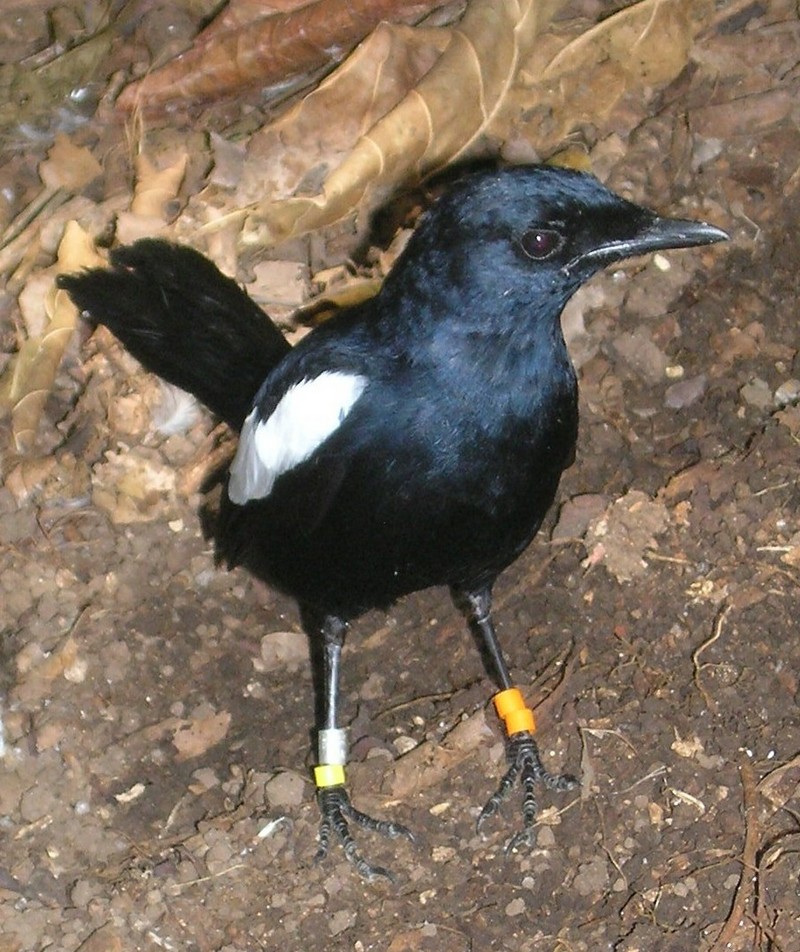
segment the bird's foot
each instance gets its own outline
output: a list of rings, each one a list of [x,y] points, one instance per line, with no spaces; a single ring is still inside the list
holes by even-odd
[[[523,789],[523,829],[514,834],[506,845],[504,852],[508,853],[521,847],[531,847],[535,841],[534,827],[538,808],[534,785],[541,783],[548,788],[558,791],[565,791],[575,788],[579,781],[570,774],[555,775],[548,772],[542,763],[536,742],[529,732],[521,732],[510,736],[507,745],[507,759],[509,766],[498,787],[481,811],[477,821],[478,832],[486,820],[495,815],[519,779]]]
[[[369,882],[380,876],[394,882],[394,877],[388,869],[370,864],[359,853],[348,826],[348,820],[366,829],[391,838],[405,837],[413,843],[414,837],[410,830],[401,824],[372,818],[353,807],[346,790],[343,786],[335,786],[318,789],[318,801],[322,817],[319,832],[319,846],[315,859],[321,862],[326,856],[329,849],[331,833],[335,834],[341,842],[347,859],[352,863],[358,873]]]

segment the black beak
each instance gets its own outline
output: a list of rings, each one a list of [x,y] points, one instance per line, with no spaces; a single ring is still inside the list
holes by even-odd
[[[693,247],[710,244],[729,239],[729,235],[720,228],[704,222],[660,217],[648,212],[641,219],[633,234],[610,239],[576,256],[565,267],[564,271],[589,268],[593,270],[624,259],[661,250]]]

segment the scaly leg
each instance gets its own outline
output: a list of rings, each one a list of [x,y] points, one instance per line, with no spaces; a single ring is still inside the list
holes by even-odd
[[[495,792],[482,809],[476,824],[479,831],[484,822],[498,812],[500,806],[519,780],[523,789],[523,829],[514,834],[506,846],[506,853],[521,846],[532,846],[535,840],[534,827],[538,807],[535,792],[536,782],[556,791],[566,791],[578,785],[578,780],[570,774],[553,775],[543,766],[534,736],[535,724],[533,712],[525,706],[520,691],[513,686],[496,634],[491,616],[491,590],[487,588],[476,592],[453,591],[454,601],[465,613],[481,637],[483,646],[494,669],[494,673],[500,690],[494,697],[495,707],[506,728],[508,768]]]
[[[347,625],[340,619],[329,615],[322,624],[323,647],[324,699],[325,712],[324,725],[319,731],[318,748],[319,765],[314,770],[318,802],[322,817],[319,833],[319,846],[316,856],[317,861],[324,859],[328,852],[332,831],[341,842],[347,858],[354,866],[359,874],[369,881],[380,876],[392,879],[391,873],[383,867],[370,865],[359,853],[348,826],[348,820],[371,831],[394,838],[403,836],[413,841],[413,836],[406,826],[373,818],[353,808],[345,787],[345,767],[347,760],[347,745],[346,730],[337,726],[338,713],[340,660]]]

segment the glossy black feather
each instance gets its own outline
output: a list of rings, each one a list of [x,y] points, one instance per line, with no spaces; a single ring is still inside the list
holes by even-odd
[[[146,239],[112,250],[109,269],[96,269],[80,274],[60,276],[59,282],[90,321],[105,324],[146,368],[194,395],[237,431],[250,409],[254,394],[266,376],[291,349],[283,336],[237,283],[223,275],[214,264],[194,249],[155,239]]]
[[[324,324],[289,352],[249,299],[198,254],[161,242],[141,242],[113,253],[111,270],[64,278],[63,285],[94,321],[105,323],[148,368],[189,389],[237,428],[254,399],[259,419],[266,419],[292,385],[330,370],[366,376],[368,388],[335,432],[304,461],[279,477],[268,497],[241,506],[225,500],[219,540],[225,555],[292,595],[315,614],[347,620],[371,607],[386,605],[403,594],[437,584],[468,592],[486,589],[531,541],[554,497],[561,473],[573,458],[578,425],[576,382],[560,328],[560,312],[574,289],[604,265],[633,253],[719,241],[725,234],[709,226],[664,219],[611,193],[591,176],[554,168],[528,167],[468,177],[444,196],[425,217],[376,298]]]

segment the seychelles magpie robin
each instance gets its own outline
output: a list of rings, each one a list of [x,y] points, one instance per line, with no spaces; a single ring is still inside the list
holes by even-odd
[[[519,779],[523,789],[523,826],[508,846],[532,843],[536,782],[561,790],[574,786],[574,777],[551,775],[543,766],[534,740],[534,718],[511,681],[491,620],[491,591],[496,578],[530,544],[555,496],[561,473],[573,460],[578,424],[576,379],[559,325],[563,305],[581,284],[605,266],[648,251],[712,244],[728,235],[705,223],[661,217],[612,193],[589,174],[531,165],[466,175],[428,210],[377,296],[330,319],[291,349],[273,324],[238,286],[198,252],[150,238],[112,251],[109,268],[59,278],[88,321],[105,324],[145,367],[194,394],[240,434],[223,501],[218,537],[224,556],[297,599],[311,637],[321,640],[324,672],[316,779],[321,817],[319,857],[325,856],[333,833],[362,876],[389,875],[359,855],[347,821],[392,836],[411,835],[402,825],[368,818],[352,806],[345,787],[347,744],[339,708],[340,655],[349,621],[370,608],[389,606],[398,597],[431,586],[445,585],[482,639],[498,689],[494,703],[507,731],[508,770],[477,822],[492,816]]]

